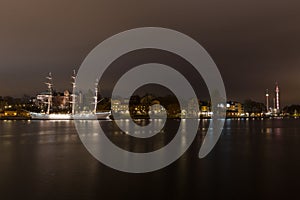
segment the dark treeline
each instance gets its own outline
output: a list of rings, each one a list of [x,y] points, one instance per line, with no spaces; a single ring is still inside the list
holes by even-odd
[[[243,104],[244,110],[244,112],[252,114],[250,113],[262,113],[266,111],[266,107],[264,103],[254,101],[250,99],[246,99],[248,100],[245,100]]]
[[[291,115],[299,115],[300,111],[300,105],[289,105],[291,106],[287,106],[283,108],[283,112],[285,113],[289,113]]]

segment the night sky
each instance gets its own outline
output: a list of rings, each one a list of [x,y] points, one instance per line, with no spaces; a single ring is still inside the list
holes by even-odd
[[[300,103],[300,1],[282,0],[278,1],[274,0],[234,0],[184,1],[166,0],[138,1],[128,0],[124,1],[82,0],[28,0],[24,1],[16,0],[0,0],[0,96],[20,96],[24,94],[33,95],[45,90],[45,77],[50,70],[54,77],[55,88],[60,91],[71,89],[70,78],[73,69],[78,69],[83,60],[92,49],[103,40],[119,32],[138,27],[152,26],[170,28],[186,34],[198,41],[209,53],[217,65],[223,77],[229,99],[240,101],[250,98],[259,101],[264,101],[264,91],[268,88],[272,93],[275,86],[275,81],[278,81],[281,91],[283,105]],[[134,61],[125,61],[119,65],[125,66]],[[106,82],[102,88],[103,94],[108,87]],[[143,59],[148,56],[144,51]]]

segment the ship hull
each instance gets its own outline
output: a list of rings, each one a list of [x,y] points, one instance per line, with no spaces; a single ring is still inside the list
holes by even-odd
[[[70,120],[72,119],[72,115],[70,114],[52,114],[38,113],[34,113],[32,112],[30,113],[31,119],[36,120]]]
[[[76,115],[68,114],[53,114],[37,113],[31,112],[30,115],[32,120],[74,120],[72,119],[81,120],[100,120],[109,119],[111,112],[98,112],[95,114],[74,114]]]
[[[77,120],[106,120],[110,118],[111,112],[97,112],[96,114],[92,113],[86,114],[75,114],[72,119]]]

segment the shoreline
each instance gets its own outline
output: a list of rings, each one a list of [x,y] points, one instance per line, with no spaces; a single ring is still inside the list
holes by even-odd
[[[224,119],[300,119],[300,117],[294,117],[288,116],[290,117],[284,116],[279,116],[277,117],[227,117]],[[36,121],[41,120],[53,120],[51,119],[32,119],[29,117],[0,117],[0,121],[7,120],[21,120],[19,121],[26,120],[32,120]],[[199,120],[208,119],[212,119],[208,117],[202,118],[204,117],[196,118],[190,117],[182,118],[183,119],[201,119]],[[144,117],[134,117],[131,119],[148,119],[150,118]],[[169,117],[166,119],[182,119],[179,117]],[[75,120],[73,119],[60,119],[63,120]],[[111,120],[113,120],[113,117],[110,117]],[[156,119],[161,119],[159,118],[153,118]],[[128,118],[123,118],[126,119]]]

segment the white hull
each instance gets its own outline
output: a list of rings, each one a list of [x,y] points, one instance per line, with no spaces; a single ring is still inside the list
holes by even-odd
[[[95,114],[74,114],[76,115],[68,114],[52,114],[40,113],[30,112],[31,119],[36,120],[71,120],[76,119],[80,120],[91,119],[97,120],[95,119],[109,119],[109,117],[111,114],[111,112],[98,112]]]
[[[46,77],[49,81],[45,84],[48,86],[48,90],[49,94],[47,95],[48,99],[47,104],[47,113],[42,113],[30,112],[31,119],[36,120],[74,120],[72,119],[79,120],[91,120],[104,119],[108,119],[111,114],[111,112],[96,112],[97,108],[98,98],[97,100],[98,94],[98,80],[96,81],[95,86],[94,107],[94,108],[93,112],[88,113],[72,114],[57,114],[53,113],[49,114],[52,106],[53,90],[52,86],[53,86],[51,73],[50,72],[48,77]],[[72,113],[75,113],[75,102],[76,104],[75,96],[76,98],[75,89],[75,77],[76,75],[74,70],[74,74],[72,77],[73,81],[72,82],[73,88],[72,101],[70,102],[72,105]]]
[[[76,114],[72,116],[72,119],[77,120],[87,120],[85,119],[92,120],[100,120],[109,119],[109,118],[111,114],[110,110],[109,112],[98,112],[95,114],[91,113],[87,114]]]

